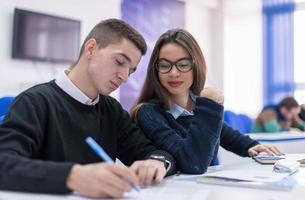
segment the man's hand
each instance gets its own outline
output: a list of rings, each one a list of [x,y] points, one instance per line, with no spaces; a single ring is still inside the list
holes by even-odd
[[[302,131],[300,129],[296,128],[289,128],[288,132],[293,133],[302,133]]]
[[[148,160],[138,161],[134,162],[131,166],[130,169],[136,173],[138,175],[140,187],[141,185],[142,187],[151,185],[153,183],[160,183],[163,179],[166,174],[166,170],[163,162],[156,160],[150,159],[146,159]]]
[[[300,119],[299,115],[294,115],[292,118],[292,124],[297,125],[301,124],[302,122],[301,117]]]
[[[138,178],[134,172],[128,168],[124,166],[117,165],[113,163],[100,163],[96,164],[79,165],[77,164],[73,166],[69,175],[67,179],[67,187],[72,190],[78,193],[87,197],[97,198],[110,197],[118,198],[123,197],[124,192],[128,192],[132,189],[131,185],[125,180],[121,177],[126,177],[129,181],[135,185],[138,185],[139,181]]]
[[[210,87],[206,87],[208,88],[204,88],[200,93],[200,96],[203,97],[209,98],[210,99],[222,105],[223,105],[224,101],[224,97],[222,93],[218,90],[214,88]]]
[[[262,152],[266,152],[267,154],[274,155],[283,155],[283,153],[281,153],[279,149],[275,146],[264,145],[262,144],[258,144],[248,149],[248,152],[249,156],[255,156],[259,153]]]

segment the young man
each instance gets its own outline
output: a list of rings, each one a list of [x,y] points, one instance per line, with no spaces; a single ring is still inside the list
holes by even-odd
[[[257,118],[254,125],[252,129],[252,132],[272,132],[289,131],[293,132],[298,131],[304,131],[305,125],[305,124],[298,116],[301,110],[301,108],[297,101],[292,97],[288,96],[281,100],[279,104],[277,105],[269,105],[263,108],[263,109]]]
[[[302,104],[301,106],[301,110],[299,114],[299,118],[304,121],[305,121],[305,104]]]
[[[165,175],[174,172],[174,160],[167,152],[158,150],[147,140],[138,127],[133,124],[128,114],[115,99],[107,96],[126,81],[129,75],[134,72],[141,58],[145,53],[147,48],[144,39],[137,31],[121,20],[110,19],[101,22],[94,27],[85,40],[81,48],[80,55],[76,63],[55,80],[30,88],[16,97],[0,128],[0,189],[34,192],[57,193],[67,193],[71,191],[90,197],[121,197],[125,191],[131,191],[131,185],[149,186],[152,182],[160,182]],[[93,137],[106,151],[112,159],[118,158],[130,168],[103,162],[90,148],[85,141],[87,136]],[[122,176],[130,180],[130,185]],[[169,166],[166,173],[166,161]]]

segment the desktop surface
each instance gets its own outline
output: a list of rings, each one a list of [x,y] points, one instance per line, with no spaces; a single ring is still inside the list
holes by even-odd
[[[298,171],[292,175],[296,183],[290,191],[258,188],[252,188],[233,186],[210,185],[198,183],[198,179],[201,175],[175,175],[167,178],[164,182],[159,185],[140,190],[141,194],[137,195],[131,194],[127,194],[127,199],[165,199],[206,200],[204,199],[213,200],[245,200],[243,199],[252,200],[279,200],[304,199],[305,193],[305,167],[300,167]],[[8,199],[11,200],[36,200],[40,199],[49,200],[65,199],[82,200],[86,198],[74,194],[68,195],[57,195],[35,194],[14,192],[0,191],[0,200]],[[244,158],[241,162],[228,165],[210,167],[208,172],[223,170],[247,170],[268,171],[272,170],[273,165],[262,165],[249,158]],[[290,154],[286,156],[295,159],[305,158],[305,153],[303,154]]]

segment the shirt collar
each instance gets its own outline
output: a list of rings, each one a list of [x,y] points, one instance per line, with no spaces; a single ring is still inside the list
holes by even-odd
[[[185,116],[194,115],[193,111],[189,111],[180,106],[176,104],[172,104],[170,108],[167,112],[169,112],[174,118],[175,119],[176,119],[181,116]],[[191,99],[195,102],[197,97],[198,97],[198,96],[194,94],[190,91],[189,96],[190,94]]]
[[[59,75],[56,79],[55,82],[59,87],[76,100],[86,105],[96,105],[99,101],[99,96],[94,100],[91,99],[85,94],[69,79],[68,74],[71,71],[67,69],[68,70],[65,70],[61,73]]]

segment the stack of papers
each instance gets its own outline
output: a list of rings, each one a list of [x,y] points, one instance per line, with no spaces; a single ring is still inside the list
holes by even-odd
[[[199,183],[210,184],[224,185],[231,186],[246,187],[263,188],[267,189],[286,190],[290,190],[296,182],[293,178],[289,176],[289,173],[282,173],[268,172],[245,170],[221,170],[223,171],[214,172],[205,174],[197,180]]]
[[[221,178],[237,180],[245,181],[249,181],[268,182],[272,182],[281,181],[281,180],[289,175],[287,172],[287,174],[283,173],[279,174],[278,173],[270,172],[269,171],[265,172],[253,170],[223,170],[221,171],[209,173],[202,175],[204,177],[208,177]]]
[[[287,173],[291,174],[297,171],[300,166],[300,163],[297,161],[286,159],[282,159],[284,160],[280,160],[275,163],[273,169],[274,172],[283,173]]]

